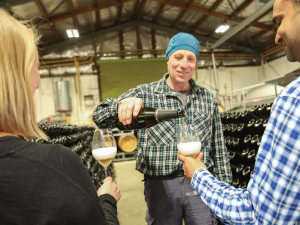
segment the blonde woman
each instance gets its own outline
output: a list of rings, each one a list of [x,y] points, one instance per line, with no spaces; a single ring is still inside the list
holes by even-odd
[[[84,224],[119,224],[117,217],[116,205],[121,196],[118,188],[111,178],[107,178],[99,189],[98,193],[85,167],[78,156],[69,149],[59,145],[45,145],[28,142],[19,137],[40,137],[47,138],[45,134],[40,130],[35,121],[36,117],[33,95],[40,83],[38,51],[36,46],[39,38],[35,30],[26,24],[18,21],[0,9],[0,143],[0,224],[7,224]]]

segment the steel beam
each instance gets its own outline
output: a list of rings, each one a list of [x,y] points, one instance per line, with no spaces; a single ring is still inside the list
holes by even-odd
[[[73,45],[75,45],[82,42],[93,38],[98,36],[107,34],[113,32],[119,31],[129,27],[133,27],[138,25],[138,23],[134,21],[132,22],[130,22],[122,24],[109,28],[108,28],[95,32],[95,34],[91,34],[78,37],[80,38],[75,38],[69,39],[65,41],[59,42],[59,43],[47,46],[39,52],[42,54],[45,54],[58,49],[67,47]]]
[[[166,32],[174,34],[176,34],[180,32],[180,30],[152,23],[144,21],[140,21],[139,24],[139,25],[151,28],[156,30],[160,30]],[[232,45],[231,49],[241,51],[247,53],[257,54],[258,52],[251,48],[246,47],[238,45]],[[218,39],[210,37],[197,34],[193,33],[190,33],[194,36],[199,40],[204,41],[208,41],[206,42],[212,43],[216,42]],[[221,45],[226,47],[232,44],[224,41]]]
[[[3,0],[1,1],[0,2],[0,7],[6,8],[8,6],[15,6],[25,4],[30,2],[34,2],[38,0]]]
[[[217,41],[210,47],[213,49],[214,49],[221,45],[230,38],[238,32],[254,21],[266,12],[272,8],[275,1],[276,0],[271,0],[267,3],[261,8],[253,14],[240,23],[235,27],[227,32]]]

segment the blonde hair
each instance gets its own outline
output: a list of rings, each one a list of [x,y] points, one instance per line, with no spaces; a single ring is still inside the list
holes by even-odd
[[[22,22],[17,20],[4,11],[0,9],[0,131],[9,133],[28,138],[29,137],[37,137],[48,138],[39,128],[36,122],[36,114],[34,100],[30,84],[30,72],[36,56],[36,47],[40,38],[33,26],[30,26],[29,22]]]

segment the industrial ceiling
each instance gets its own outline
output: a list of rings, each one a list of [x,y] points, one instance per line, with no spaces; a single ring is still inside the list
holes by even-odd
[[[42,44],[41,52],[45,57],[47,63],[47,55],[58,56],[62,57],[62,52],[74,50],[74,46],[84,52],[84,46],[92,45],[92,48],[86,48],[87,57],[95,57],[99,59],[111,58],[120,59],[131,57],[156,57],[163,56],[169,40],[175,34],[179,32],[187,32],[192,34],[200,41],[201,51],[199,59],[204,60],[201,66],[205,67],[212,60],[210,55],[213,50],[219,66],[252,65],[258,65],[264,61],[270,61],[284,55],[283,47],[274,43],[276,28],[272,24],[272,9],[274,0],[140,0],[42,0],[38,1],[30,0],[1,0],[0,6],[16,17],[22,19],[33,19],[42,34]],[[66,29],[77,29],[80,34],[79,38],[68,38]],[[229,30],[224,33],[215,33],[216,28],[223,24],[230,25]],[[91,62],[90,58],[81,58],[78,60]]]

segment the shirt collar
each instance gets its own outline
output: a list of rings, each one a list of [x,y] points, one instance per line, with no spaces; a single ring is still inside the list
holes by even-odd
[[[156,86],[154,90],[155,93],[163,93],[167,95],[173,95],[171,96],[177,95],[168,85],[166,81],[169,75],[170,74],[166,73],[161,80],[158,81]],[[197,94],[201,92],[201,88],[200,87],[196,85],[195,81],[192,79],[189,80],[189,81],[191,88],[190,87],[191,92]]]

